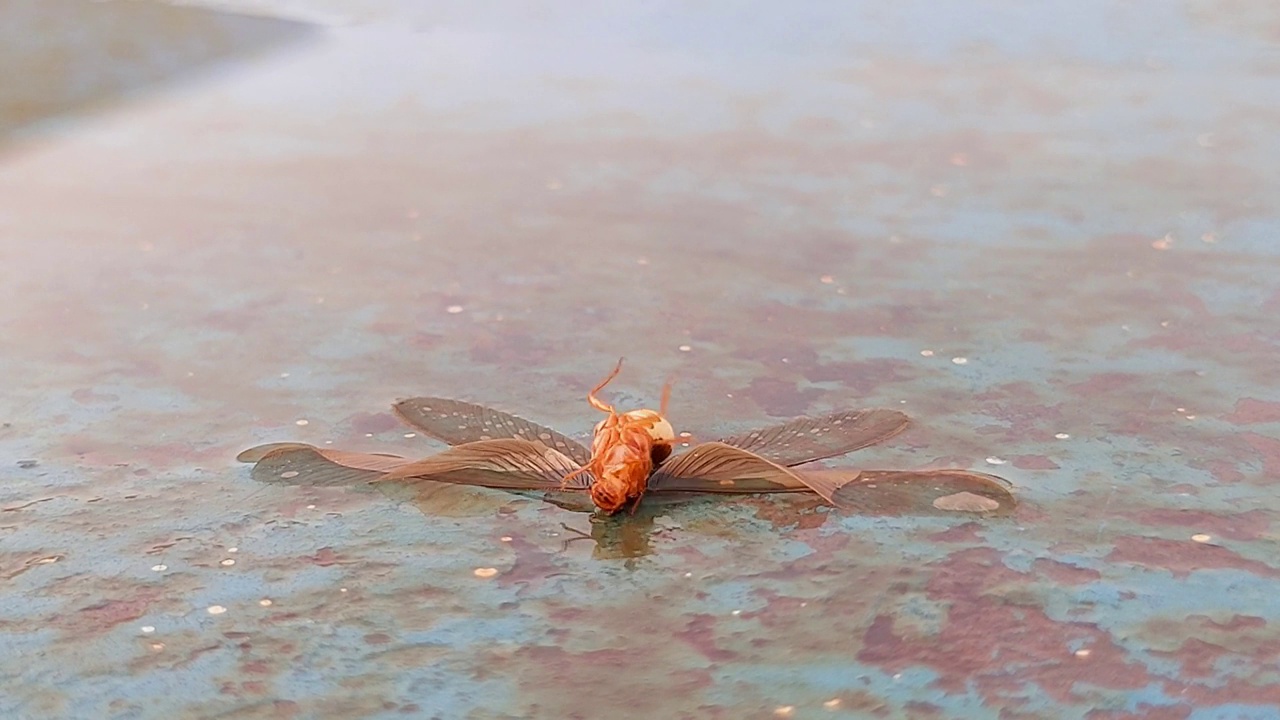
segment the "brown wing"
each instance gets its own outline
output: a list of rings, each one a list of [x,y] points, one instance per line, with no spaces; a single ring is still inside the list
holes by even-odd
[[[793,466],[841,455],[882,442],[904,430],[909,422],[908,416],[896,410],[884,409],[865,409],[840,412],[817,418],[802,417],[771,427],[740,434],[720,440],[724,444],[750,451],[764,458],[785,466]]]
[[[865,470],[853,481],[842,484],[834,495],[838,504],[867,514],[882,515],[922,514],[927,515],[962,515],[1001,516],[1010,514],[1018,505],[1010,483],[994,475],[956,469],[936,469],[909,471],[883,470]],[[820,475],[829,470],[804,475]]]
[[[378,482],[413,480],[418,479],[514,490],[537,490],[560,489],[566,476],[580,469],[581,465],[561,451],[538,442],[518,439],[505,438],[459,444],[439,454],[401,465],[379,478]],[[583,471],[572,479],[566,489],[585,490],[593,480],[589,473]]]
[[[358,453],[324,449],[301,443],[275,443],[247,449],[238,456],[238,461],[255,463],[250,476],[263,483],[314,486],[352,486],[367,483],[409,462],[408,459],[391,455]]]
[[[510,414],[480,405],[446,398],[419,397],[399,401],[393,405],[394,411],[406,422],[429,436],[451,445],[496,439],[512,438],[540,442],[559,451],[579,464],[586,464],[590,458],[590,451],[578,442],[553,430]]]
[[[648,490],[655,492],[753,493],[811,491],[817,493],[829,502],[836,504],[835,495],[841,484],[857,474],[845,473],[843,481],[829,475],[807,477],[749,451],[718,442],[700,444],[668,460],[649,479]]]

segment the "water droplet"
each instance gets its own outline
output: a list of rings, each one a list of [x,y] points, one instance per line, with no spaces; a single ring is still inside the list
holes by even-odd
[[[929,349],[925,349],[920,351],[920,355],[926,357],[931,357],[934,355],[934,351]]]
[[[142,626],[140,629],[142,633],[147,634],[154,633],[156,629],[154,626]]]
[[[299,419],[295,421],[295,424],[299,426],[305,426],[309,425],[309,421],[305,419]]]
[[[504,536],[500,538],[500,541],[505,543],[509,543],[513,541],[513,538],[510,536]]]
[[[1063,432],[1055,434],[1055,438],[1060,439],[1070,439],[1070,434]]]
[[[1150,244],[1154,249],[1161,250],[1167,250],[1174,244],[1174,239],[1171,234],[1167,234],[1162,238],[1154,241]]]
[[[960,492],[950,495],[940,497],[934,500],[932,505],[939,510],[958,512],[989,512],[999,508],[999,502],[970,492]]]
[[[1084,648],[1084,649],[1075,650],[1074,654],[1076,657],[1083,658],[1089,657],[1091,653],[1091,649]]]
[[[839,698],[834,698],[823,703],[825,708],[830,709],[836,709],[841,706],[842,702]]]
[[[1007,461],[998,457],[993,456],[986,458],[985,462],[992,465],[1001,465],[1006,464]]]
[[[824,275],[820,277],[820,282],[824,284],[833,284],[834,280],[833,276],[829,275]]]
[[[483,578],[491,578],[497,575],[499,571],[495,568],[489,567],[482,567],[474,569],[473,573],[476,577]]]
[[[223,606],[218,605],[214,605],[207,608],[207,612],[212,615],[219,615],[224,613],[228,610]]]
[[[965,357],[953,357],[952,362],[957,365],[964,365],[968,363],[968,359]]]
[[[780,706],[774,710],[774,715],[778,717],[789,717],[793,716],[795,710],[793,706]]]
[[[167,570],[167,565],[162,564],[158,564],[151,567],[151,570],[157,572],[162,572]]]
[[[1190,537],[1194,542],[1201,543],[1207,543],[1212,541],[1212,537],[1207,534],[1196,534]]]
[[[682,352],[690,352],[693,348],[689,345],[681,345],[678,349]]]
[[[223,566],[232,566],[237,562],[233,559],[228,558],[221,561],[220,564]]]
[[[458,314],[464,311],[463,306],[459,305],[451,305],[446,308],[446,312],[450,314]]]
[[[408,433],[404,433],[403,436],[405,438],[412,438],[416,437],[416,433],[410,432]]]
[[[231,553],[235,553],[238,552],[238,547],[229,547],[228,549],[227,547],[227,552]]]
[[[289,479],[296,477],[300,474],[299,471],[289,470],[291,471],[286,471],[280,474],[280,478]]]
[[[272,605],[273,601],[269,599],[265,598],[260,600],[258,604],[263,607],[268,607]]]

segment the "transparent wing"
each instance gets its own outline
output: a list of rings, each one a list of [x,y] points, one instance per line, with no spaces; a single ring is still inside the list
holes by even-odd
[[[709,442],[700,444],[668,460],[649,479],[648,490],[657,492],[760,493],[811,490],[835,505],[835,494],[842,482],[847,482],[850,475],[845,473],[844,480],[837,482],[834,476],[825,475],[809,478],[749,451],[719,442]]]
[[[935,469],[931,470],[864,470],[852,481],[843,483],[835,493],[836,504],[867,514],[878,515],[960,515],[1003,516],[1011,513],[1018,505],[1010,483],[994,475],[956,469]],[[832,471],[821,471],[804,475],[816,475]]]
[[[818,418],[800,417],[778,425],[749,432],[722,439],[721,443],[749,451],[783,466],[793,466],[841,455],[882,442],[904,430],[909,423],[909,417],[897,410],[881,409],[864,409],[840,412]]]
[[[410,462],[408,459],[391,455],[358,453],[324,449],[301,443],[275,443],[247,449],[238,456],[238,461],[255,463],[250,476],[262,483],[332,487],[360,485],[377,479],[387,473]]]
[[[451,445],[490,440],[511,438],[539,442],[559,451],[579,464],[585,464],[590,458],[590,451],[578,442],[553,430],[510,414],[480,405],[446,398],[419,397],[400,401],[393,405],[394,411],[406,422],[429,436]]]
[[[561,489],[566,476],[580,469],[580,464],[558,449],[533,441],[505,438],[459,444],[441,453],[422,459],[402,464],[379,478],[378,482],[399,481],[419,479],[513,490],[538,490]],[[564,489],[583,490],[588,488],[593,479],[587,471],[574,476]]]

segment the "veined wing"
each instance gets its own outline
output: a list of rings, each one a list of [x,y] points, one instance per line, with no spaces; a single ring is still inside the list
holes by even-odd
[[[470,442],[457,445],[443,452],[423,459],[402,464],[378,478],[377,482],[424,480],[515,490],[561,490],[564,478],[582,466],[563,452],[540,442],[509,438]],[[593,480],[589,472],[583,472],[572,479],[564,489],[581,491],[588,488]]]
[[[864,409],[849,411],[843,411],[816,418],[802,417],[774,426],[732,436],[721,440],[724,444],[746,450],[784,466],[793,466],[841,455],[879,443],[903,431],[909,423],[909,417],[900,411],[886,409]]]
[[[454,446],[472,442],[512,438],[541,443],[562,453],[580,465],[589,462],[590,451],[577,441],[553,430],[516,416],[481,405],[451,399],[431,397],[419,397],[399,401],[392,406],[401,419],[429,436]]]
[[[720,442],[709,442],[700,444],[668,460],[653,473],[649,480],[648,489],[653,492],[672,492],[747,493],[790,492],[808,490],[815,492],[831,503],[838,505],[837,489],[852,476],[847,472],[840,481],[830,475],[803,475],[752,452]]]
[[[263,483],[331,487],[360,485],[376,479],[411,461],[400,456],[349,452],[321,448],[301,443],[272,443],[245,450],[237,456],[238,461],[255,463],[250,476]]]
[[[958,469],[934,469],[929,470],[863,470],[855,480],[841,484],[835,495],[841,506],[876,515],[945,515],[968,514],[987,516],[1009,515],[1018,505],[1009,482],[994,475]],[[828,471],[819,471],[805,475],[818,475]]]

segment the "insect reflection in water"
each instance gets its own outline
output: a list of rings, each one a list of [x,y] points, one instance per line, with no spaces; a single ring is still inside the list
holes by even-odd
[[[1006,515],[1017,505],[1008,482],[992,475],[956,469],[885,470],[795,469],[813,462],[843,455],[884,441],[904,430],[910,421],[904,413],[889,409],[862,409],[794,419],[776,425],[707,442],[687,442],[684,451],[676,450],[677,438],[666,414],[670,383],[664,387],[659,411],[644,409],[620,413],[596,396],[620,369],[622,363],[588,395],[588,403],[608,416],[596,426],[590,447],[552,429],[486,406],[445,398],[421,397],[398,401],[393,407],[399,418],[419,431],[452,446],[443,452],[418,460],[385,454],[336,451],[299,443],[272,443],[241,452],[238,460],[254,463],[253,476],[262,482],[317,486],[459,484],[533,494],[562,507],[612,515],[624,509],[633,514],[644,499],[665,500],[711,494],[813,493],[835,508],[874,515],[933,514]]]

